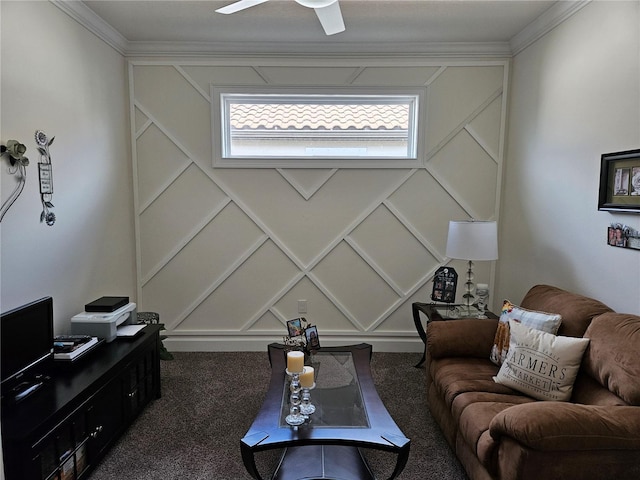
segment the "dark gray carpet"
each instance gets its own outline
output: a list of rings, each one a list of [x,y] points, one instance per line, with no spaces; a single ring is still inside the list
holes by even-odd
[[[250,480],[241,460],[239,442],[251,424],[262,403],[270,379],[270,368],[266,352],[184,353],[174,353],[175,360],[161,362],[162,397],[148,406],[91,475],[92,480],[136,479],[141,480],[205,479],[210,480]],[[404,480],[427,479],[466,480],[466,476],[431,416],[426,405],[424,370],[413,367],[420,357],[418,353],[373,353],[372,372],[378,393],[396,422],[411,442],[411,452],[407,466],[399,478]],[[395,459],[385,452],[366,451],[366,455],[377,478],[386,479],[391,472]],[[276,464],[279,452],[266,452],[257,457],[258,466],[266,479]]]

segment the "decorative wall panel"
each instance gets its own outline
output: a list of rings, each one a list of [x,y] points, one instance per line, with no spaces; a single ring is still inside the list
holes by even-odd
[[[324,344],[374,343],[379,350],[420,350],[422,346],[414,328],[410,307],[413,301],[428,301],[433,273],[441,265],[451,263],[464,277],[465,263],[452,263],[444,256],[448,220],[497,219],[502,169],[507,62],[427,62],[417,59],[393,63],[369,60],[321,60],[312,66],[288,58],[280,63],[272,58],[267,65],[251,59],[229,62],[219,59],[206,62],[130,61],[130,98],[135,186],[139,311],[157,311],[166,327],[170,350],[219,350],[260,349],[286,334],[285,320],[299,316],[297,305],[301,298],[308,302],[307,318],[317,326]],[[212,169],[211,106],[210,85],[300,85],[427,86],[427,123],[422,133],[426,147],[421,169]],[[491,266],[479,265],[476,269],[481,279],[491,281]]]

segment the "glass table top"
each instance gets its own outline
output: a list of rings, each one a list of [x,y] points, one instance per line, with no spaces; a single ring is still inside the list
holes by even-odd
[[[317,428],[369,428],[370,425],[363,399],[358,377],[351,352],[321,352],[311,355],[310,365],[315,369],[315,388],[311,390],[311,403],[316,407],[316,411],[310,415],[307,425]],[[290,378],[286,375],[283,387],[279,423],[279,427],[290,428],[284,418],[289,414]]]

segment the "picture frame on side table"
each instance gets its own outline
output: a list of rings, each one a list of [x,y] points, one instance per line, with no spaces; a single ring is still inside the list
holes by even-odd
[[[320,349],[320,345],[318,333],[316,326],[310,326],[305,330],[305,334],[307,342],[307,346],[308,350],[316,350]]]
[[[289,337],[296,337],[300,336],[304,334],[304,328],[306,325],[303,325],[303,320],[305,324],[306,324],[305,318],[301,317],[286,321],[287,325]]]
[[[601,154],[601,165],[598,206],[598,210],[606,211],[640,213],[640,149],[626,151]]]
[[[433,282],[433,288],[431,296],[431,299],[436,302],[447,303],[455,303],[458,276],[457,272],[451,267],[439,267],[434,275]]]

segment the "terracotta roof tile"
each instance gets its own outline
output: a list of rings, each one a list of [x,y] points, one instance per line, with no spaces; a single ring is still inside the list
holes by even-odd
[[[279,130],[283,129],[302,130],[407,130],[409,109],[408,105],[350,105],[332,104],[328,105],[304,104],[243,104],[233,104],[230,111],[232,128],[243,130]]]

